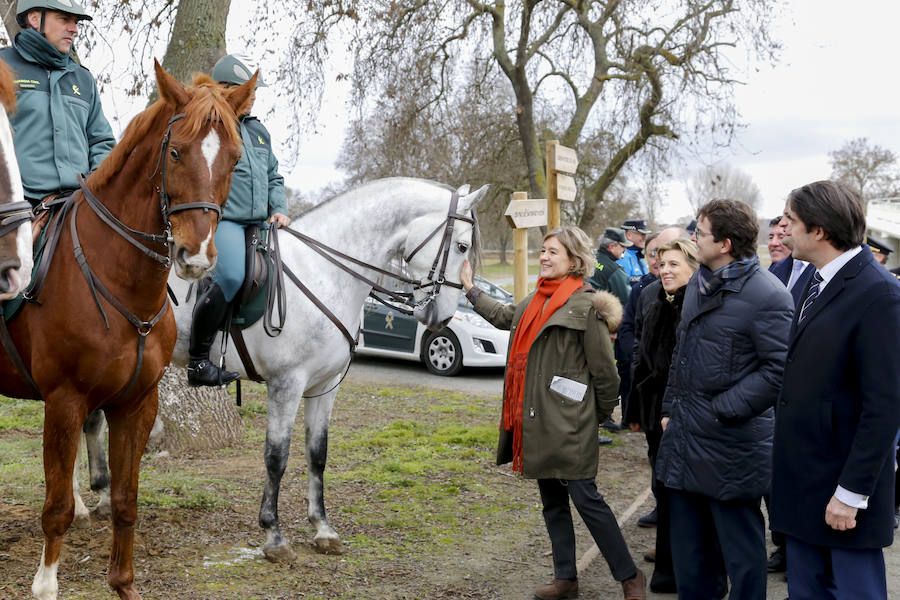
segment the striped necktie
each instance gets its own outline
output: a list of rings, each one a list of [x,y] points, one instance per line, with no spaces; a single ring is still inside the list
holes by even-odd
[[[808,308],[813,304],[819,293],[820,283],[824,280],[817,270],[813,278],[813,283],[810,287],[805,298],[801,309],[800,316],[798,320],[798,324],[802,322]]]

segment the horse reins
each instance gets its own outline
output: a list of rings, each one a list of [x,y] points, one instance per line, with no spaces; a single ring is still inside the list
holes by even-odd
[[[34,218],[31,205],[28,201],[21,201],[17,202],[13,202],[0,206],[0,238],[18,227],[25,221],[30,221]]]
[[[274,226],[270,231],[270,237],[276,238],[272,244],[277,249],[277,231],[283,230],[300,240],[327,260],[356,279],[362,281],[373,289],[369,296],[407,315],[412,315],[415,309],[425,305],[437,295],[442,285],[447,285],[459,289],[463,288],[461,283],[447,281],[445,276],[455,220],[460,220],[474,225],[475,218],[457,213],[459,194],[454,189],[447,216],[420,244],[403,258],[408,263],[443,227],[444,233],[427,279],[415,280],[371,264],[346,254],[289,227],[279,228]],[[391,291],[340,261],[345,261],[411,285],[417,290],[431,288],[429,295],[421,301],[414,302],[411,294]],[[352,351],[356,345],[356,340],[334,314],[304,285],[300,281],[287,265],[282,264],[282,269],[295,284],[336,326],[348,341]],[[401,303],[403,307],[389,304],[375,293],[387,295],[391,300]],[[267,333],[274,337],[269,330],[274,329],[275,336],[281,329],[267,327]],[[279,299],[279,305],[283,305],[283,300]]]

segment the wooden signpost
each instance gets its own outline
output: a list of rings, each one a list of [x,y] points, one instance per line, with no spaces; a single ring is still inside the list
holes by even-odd
[[[557,140],[549,140],[546,147],[546,156],[548,221],[547,225],[550,230],[560,226],[560,201],[571,201],[575,199],[576,189],[574,178],[570,176],[577,172],[578,160],[575,150],[561,145]]]
[[[527,192],[514,192],[510,203],[505,212],[506,219],[514,230],[514,302],[520,302],[528,293],[527,233],[529,227],[538,227],[547,225],[547,201],[543,199],[527,199]]]
[[[546,154],[546,163],[548,187],[548,199],[528,199],[526,192],[515,192],[505,213],[508,223],[514,230],[514,302],[520,302],[528,293],[527,234],[530,227],[545,227],[551,230],[560,226],[560,201],[571,201],[575,199],[577,189],[573,175],[576,171],[578,164],[577,156],[574,150],[560,145],[557,140],[547,141]]]

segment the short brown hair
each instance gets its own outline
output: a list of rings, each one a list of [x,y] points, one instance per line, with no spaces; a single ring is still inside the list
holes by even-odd
[[[759,228],[756,215],[752,208],[744,202],[730,199],[718,199],[709,202],[700,208],[697,214],[697,219],[706,218],[710,223],[714,241],[720,242],[726,239],[730,239],[732,247],[730,254],[736,260],[748,258],[755,254]]]
[[[821,227],[832,246],[838,250],[845,251],[860,246],[865,238],[866,222],[862,199],[857,192],[842,182],[829,180],[823,180],[806,185],[791,192],[788,199],[791,211],[804,225],[808,231],[816,227]]]
[[[548,232],[544,237],[542,242],[551,237],[557,238],[575,264],[571,272],[571,276],[585,278],[590,277],[594,271],[596,261],[592,251],[592,242],[585,232],[576,226],[562,226]]]

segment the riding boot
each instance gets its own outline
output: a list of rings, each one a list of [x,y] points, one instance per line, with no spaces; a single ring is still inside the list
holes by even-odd
[[[194,307],[189,349],[189,362],[187,368],[188,384],[192,386],[217,386],[226,384],[239,378],[239,373],[223,370],[209,360],[210,350],[220,326],[227,312],[228,303],[220,286],[215,283],[210,283],[207,288],[199,297]]]

